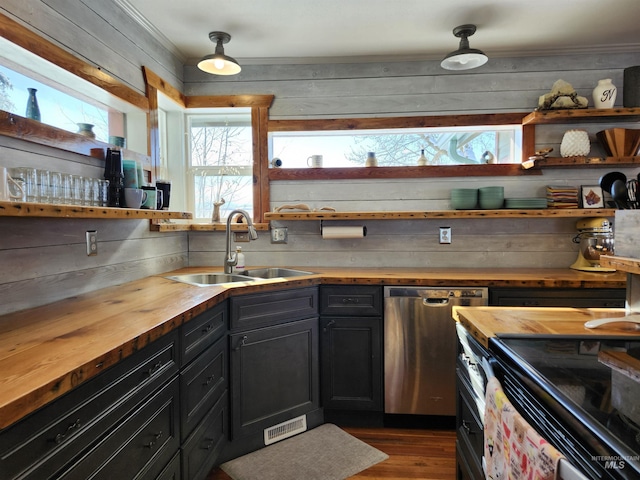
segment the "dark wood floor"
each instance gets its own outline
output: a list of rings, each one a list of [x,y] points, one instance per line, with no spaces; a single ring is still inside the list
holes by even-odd
[[[455,479],[455,430],[446,430],[383,428],[365,428],[343,427],[345,431],[389,455],[388,459],[352,477],[357,480],[373,480],[377,479],[394,480],[418,479],[423,480],[450,480]],[[230,480],[229,476],[217,468],[208,478],[208,480]]]

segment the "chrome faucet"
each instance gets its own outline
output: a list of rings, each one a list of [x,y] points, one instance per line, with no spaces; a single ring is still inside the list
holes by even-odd
[[[237,263],[237,258],[236,253],[231,251],[231,221],[234,215],[239,213],[247,220],[249,240],[256,240],[258,236],[257,232],[248,213],[241,209],[235,209],[228,214],[226,225],[226,251],[224,265],[224,272],[228,274],[232,273],[233,268]]]

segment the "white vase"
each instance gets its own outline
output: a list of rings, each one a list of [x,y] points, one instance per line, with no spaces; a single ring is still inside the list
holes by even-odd
[[[595,108],[600,109],[604,109],[613,108],[617,93],[617,88],[611,83],[611,79],[603,79],[598,81],[597,86],[593,90],[593,99]]]
[[[569,130],[565,132],[561,143],[560,152],[562,157],[585,156],[589,154],[590,150],[590,143],[588,133],[584,130]]]

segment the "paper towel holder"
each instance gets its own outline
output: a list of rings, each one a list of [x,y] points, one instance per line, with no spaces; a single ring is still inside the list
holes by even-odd
[[[367,227],[364,225],[360,226],[360,225],[356,226],[353,227],[361,227],[362,229],[363,234],[362,237],[365,237],[367,234]],[[322,237],[323,233],[324,225],[324,220],[322,219],[320,219],[320,234]]]

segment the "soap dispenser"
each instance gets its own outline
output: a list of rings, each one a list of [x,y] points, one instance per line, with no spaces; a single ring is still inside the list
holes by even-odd
[[[235,268],[236,272],[244,272],[245,270],[245,256],[242,252],[241,246],[237,246],[236,249],[236,256],[237,264],[236,262]]]

